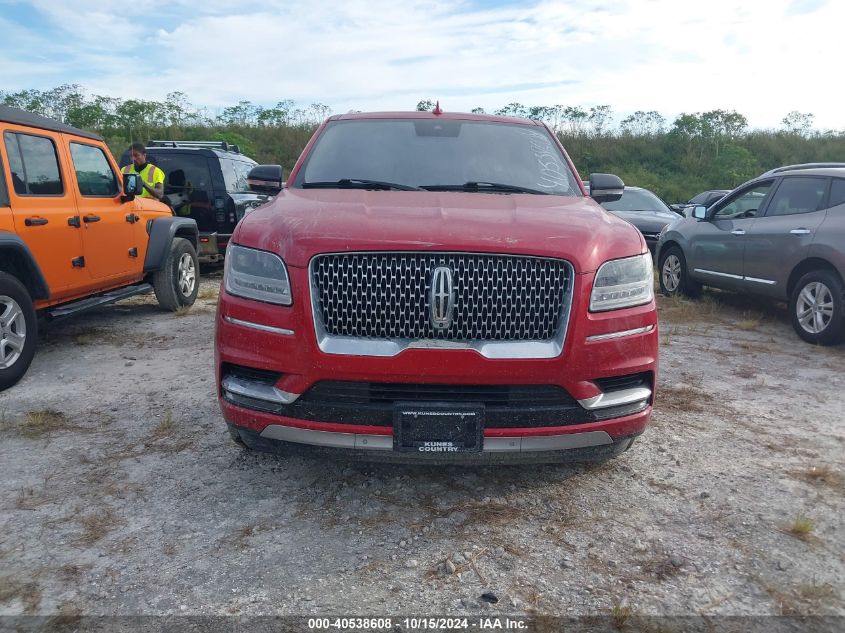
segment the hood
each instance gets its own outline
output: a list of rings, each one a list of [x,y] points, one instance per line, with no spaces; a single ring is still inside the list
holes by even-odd
[[[611,213],[633,224],[641,229],[656,229],[658,232],[664,226],[682,217],[677,213],[667,210],[643,210],[641,211],[608,211]]]
[[[643,239],[631,225],[606,212],[590,198],[515,194],[507,195],[480,193],[284,189],[272,202],[252,211],[238,226],[232,240],[242,245],[278,253],[290,266],[305,267],[314,254],[332,252],[426,250],[520,254],[568,259],[579,273],[593,271],[606,260],[640,254],[646,249]]]

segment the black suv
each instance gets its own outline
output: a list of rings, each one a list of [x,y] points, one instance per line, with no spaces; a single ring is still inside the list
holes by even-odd
[[[221,141],[183,141],[153,140],[146,143],[147,159],[165,172],[164,201],[170,205],[176,215],[195,218],[199,229],[199,259],[207,264],[222,260],[228,242],[238,221],[248,212],[267,201],[270,196],[250,190],[247,183],[247,174],[257,163],[239,151],[238,146]],[[131,159],[128,151],[121,156],[120,167],[130,164]]]

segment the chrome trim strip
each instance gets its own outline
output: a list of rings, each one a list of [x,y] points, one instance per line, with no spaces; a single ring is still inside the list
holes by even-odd
[[[648,325],[648,326],[621,331],[598,335],[588,336],[585,341],[591,342],[609,340],[646,333],[650,332],[654,330],[654,325]]]
[[[521,452],[526,452],[571,449],[610,444],[614,442],[606,431],[592,431],[587,432],[549,436],[539,436],[523,437],[521,444]]]
[[[739,280],[743,280],[743,276],[725,273],[696,268],[694,271],[698,273],[703,273],[718,276],[731,278]]]
[[[800,229],[796,229],[790,230],[790,234],[797,235],[806,235],[811,233],[810,229],[798,228]]]
[[[764,279],[749,277],[745,277],[744,279],[748,281],[770,285],[775,285],[776,281]]]
[[[578,400],[579,404],[586,409],[593,410],[629,404],[649,399],[652,393],[651,389],[644,387],[636,387],[634,388],[626,389],[603,393],[587,399]]]
[[[265,332],[288,336],[292,336],[295,334],[293,330],[265,325],[239,319],[229,316],[225,316],[223,321],[236,325]]]
[[[431,251],[351,251],[341,252],[319,253],[310,259],[308,269],[308,280],[310,293],[312,320],[318,345],[321,351],[327,354],[378,357],[393,357],[409,348],[420,349],[453,349],[474,350],[486,359],[542,359],[559,357],[564,348],[573,298],[575,270],[573,265],[567,260],[522,254]],[[569,269],[567,300],[564,305],[557,327],[557,335],[552,339],[544,341],[521,341],[513,342],[491,341],[453,341],[437,339],[376,339],[329,335],[317,313],[319,297],[313,281],[314,260],[318,257],[337,255],[362,254],[381,254],[385,253],[442,254],[479,255],[506,257],[529,257],[537,259],[551,259],[565,263]]]
[[[227,375],[222,378],[221,383],[223,390],[235,395],[254,399],[281,405],[289,405],[296,401],[301,395],[280,390],[271,385],[234,376]]]
[[[393,435],[354,434],[350,433],[321,431],[277,425],[268,425],[260,436],[264,438],[325,447],[365,450],[393,450]],[[572,449],[612,444],[613,440],[605,431],[591,431],[587,432],[546,436],[504,437],[484,438],[484,452],[529,452]]]
[[[709,274],[738,280],[742,280],[772,285],[776,285],[776,281],[764,279],[749,277],[718,272],[702,269],[694,269],[695,272]]]

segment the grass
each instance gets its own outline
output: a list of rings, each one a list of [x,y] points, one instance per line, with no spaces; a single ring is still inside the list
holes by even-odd
[[[184,317],[190,314],[192,310],[192,306],[180,306],[172,313],[176,317]]]
[[[59,568],[57,572],[58,577],[65,583],[75,583],[79,581],[85,570],[82,566],[73,564],[66,564]],[[90,565],[86,567],[90,570]]]
[[[733,375],[745,379],[752,379],[758,377],[758,369],[753,366],[747,365],[745,366],[739,367],[733,370]]]
[[[15,502],[15,508],[19,510],[33,510],[54,500],[54,498],[46,494],[45,490],[39,491],[34,488],[28,487],[22,487],[18,492]]]
[[[801,615],[812,616],[820,614],[820,608],[826,604],[830,604],[840,600],[836,588],[827,583],[817,584],[814,579],[811,583],[784,588],[780,588],[772,586],[760,578],[755,578],[756,581],[771,598],[775,601],[779,614],[783,616],[794,616]]]
[[[734,324],[737,329],[744,331],[752,331],[757,329],[760,325],[762,321],[762,315],[754,315],[749,312],[744,312],[743,319],[738,321]]]
[[[270,526],[264,523],[254,525],[249,525],[238,528],[223,538],[221,541],[232,548],[240,550],[245,550],[249,548],[249,539],[261,532],[268,530]]]
[[[69,420],[64,413],[50,409],[46,409],[27,412],[18,426],[18,431],[20,435],[29,439],[37,439],[51,434],[55,431],[72,428]]]
[[[784,531],[798,539],[806,542],[811,540],[812,533],[815,529],[815,522],[811,519],[803,515],[799,515],[786,527]]]
[[[795,478],[815,486],[827,486],[841,493],[845,491],[845,477],[839,472],[827,465],[818,466],[813,465],[789,473]]]
[[[617,603],[611,609],[611,617],[616,628],[620,630],[624,628],[630,619],[632,614],[632,608],[626,605],[622,605]]]
[[[167,410],[151,435],[156,439],[170,436],[176,429],[176,422],[171,411]]]
[[[94,327],[85,329],[76,334],[73,339],[74,343],[78,345],[101,345],[103,344],[116,346],[141,340],[139,335],[127,334],[126,330],[116,330]]]
[[[702,412],[710,408],[716,398],[710,393],[688,385],[678,387],[661,387],[657,391],[655,408],[665,412]]]
[[[119,453],[114,456],[119,460],[129,457],[136,457],[153,453],[170,454],[181,452],[192,445],[194,440],[190,437],[184,435],[178,439],[174,437],[180,429],[179,421],[174,416],[170,410],[166,410],[161,419],[152,431],[140,450]]]
[[[35,582],[21,582],[9,577],[0,577],[0,604],[9,603],[15,600],[20,600],[24,606],[24,612],[30,614],[35,612],[38,608],[41,602],[41,592],[38,586]]]
[[[77,539],[78,543],[86,546],[90,546],[98,542],[106,536],[123,522],[111,508],[106,508],[98,512],[79,517],[77,521],[83,529],[82,535]]]
[[[216,301],[219,295],[219,284],[215,284],[210,286],[201,287],[197,295],[197,299],[202,300],[214,300]]]

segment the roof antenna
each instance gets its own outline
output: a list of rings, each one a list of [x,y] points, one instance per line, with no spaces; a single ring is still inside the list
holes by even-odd
[[[444,112],[443,111],[440,106],[439,100],[438,100],[433,110],[433,114],[436,115],[440,115]]]

